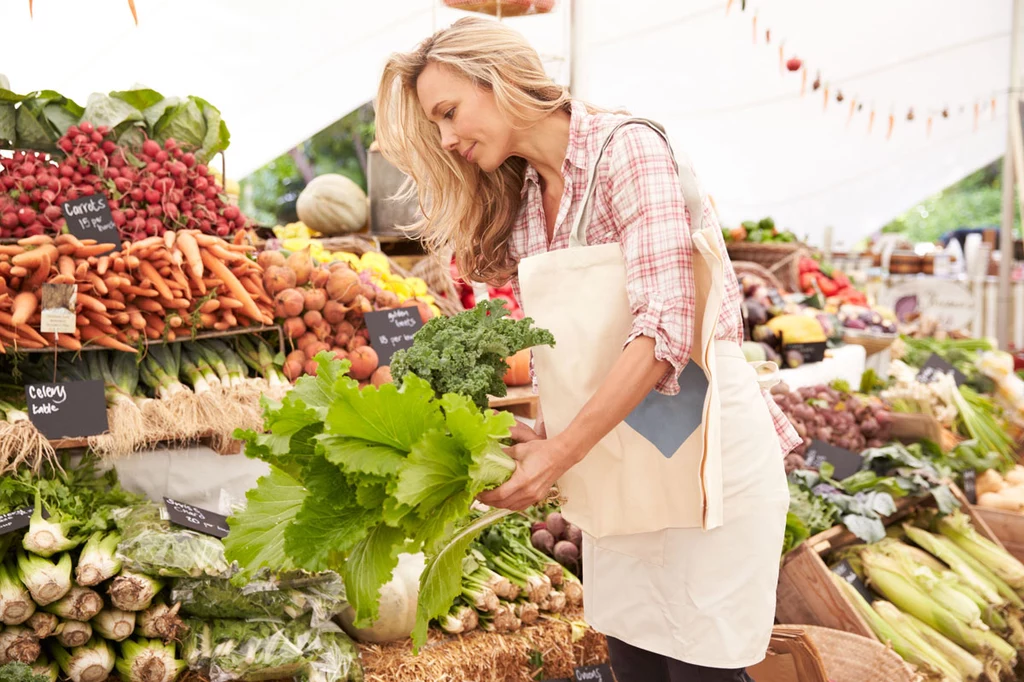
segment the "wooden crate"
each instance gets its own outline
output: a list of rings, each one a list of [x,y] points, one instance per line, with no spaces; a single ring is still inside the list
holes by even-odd
[[[977,506],[972,506],[973,512],[978,516],[983,519],[1000,543],[1015,557],[1019,560],[1024,561],[1024,514],[1008,511]]]
[[[506,396],[501,398],[490,397],[490,407],[497,410],[505,410],[511,412],[515,415],[527,419],[536,419],[539,412],[539,396],[533,392],[531,385],[521,387],[510,387]]]
[[[780,623],[817,625],[877,639],[867,624],[832,581],[829,568],[822,557],[830,552],[863,542],[842,526],[836,526],[810,538],[786,556],[781,569],[777,593],[776,621]],[[979,533],[1002,547],[1002,543],[976,508],[971,506],[959,488],[950,483],[950,488]],[[929,497],[907,498],[897,501],[897,512],[885,520],[886,527],[900,522],[918,508],[934,506],[934,500]]]

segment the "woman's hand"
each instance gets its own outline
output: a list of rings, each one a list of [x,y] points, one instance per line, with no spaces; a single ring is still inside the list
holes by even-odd
[[[517,467],[510,479],[498,488],[482,493],[478,496],[479,501],[490,506],[522,511],[547,497],[552,486],[562,474],[581,459],[559,439],[545,439],[524,424],[518,423],[511,429],[511,435],[518,444],[506,449],[506,453],[517,461]]]

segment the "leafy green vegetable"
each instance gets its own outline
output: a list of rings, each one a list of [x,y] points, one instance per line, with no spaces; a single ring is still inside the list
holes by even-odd
[[[508,391],[502,379],[509,368],[506,360],[520,350],[540,345],[554,345],[554,338],[548,331],[531,327],[533,321],[529,317],[518,321],[510,319],[502,300],[480,302],[475,308],[451,317],[434,317],[418,331],[410,348],[395,353],[390,364],[393,377],[399,383],[409,372],[426,381],[433,389],[438,399],[447,393],[470,397],[480,409],[488,407],[488,396],[504,397]]]
[[[204,575],[216,577],[229,575],[230,567],[224,556],[224,547],[219,539],[184,528],[175,527],[161,518],[160,509],[156,504],[144,504],[119,515],[118,524],[121,536],[117,557],[121,558],[125,569],[148,574],[171,577],[196,577]]]
[[[49,678],[34,671],[32,667],[20,662],[11,662],[4,665],[0,666],[0,682],[49,682]]]
[[[475,495],[508,479],[515,465],[499,446],[515,421],[510,414],[481,410],[463,395],[436,397],[434,388],[414,374],[406,374],[402,385],[362,388],[347,375],[348,362],[333,360],[324,352],[318,356],[319,375],[302,377],[281,403],[265,403],[265,428],[271,433],[237,432],[247,442],[246,455],[271,463],[271,473],[247,494],[248,506],[228,520],[232,530],[225,542],[227,558],[239,562],[242,576],[251,576],[263,567],[274,571],[291,568],[342,573],[358,627],[369,626],[377,617],[380,588],[390,580],[401,552],[427,551],[428,559],[437,553],[461,557],[466,551],[448,546],[455,528],[466,518]],[[422,589],[437,596],[419,616],[423,624],[447,612],[459,590],[451,592],[449,584],[433,585],[436,575],[428,571]]]
[[[251,618],[296,619],[307,614],[312,614],[314,624],[327,621],[346,607],[344,584],[336,573],[288,574],[258,579],[238,588],[228,580],[213,578],[188,578],[175,581],[170,602],[180,603],[181,612],[188,616],[203,618]]]
[[[782,553],[787,553],[802,543],[811,536],[811,533],[798,515],[790,511],[787,516],[783,548]]]

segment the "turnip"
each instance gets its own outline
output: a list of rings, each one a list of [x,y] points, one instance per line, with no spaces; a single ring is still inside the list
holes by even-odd
[[[387,364],[376,369],[370,379],[372,385],[378,388],[384,384],[393,383],[390,367]]]
[[[302,294],[299,290],[292,288],[280,291],[275,298],[275,315],[280,318],[296,318],[302,314],[304,301]]]
[[[306,334],[306,327],[302,319],[297,317],[286,318],[282,326],[283,331],[287,338],[296,339]]]
[[[307,375],[316,376],[319,368],[319,363],[314,359],[308,359],[304,366],[304,371]]]
[[[316,310],[307,310],[301,317],[307,328],[312,328],[323,321],[321,313]],[[330,331],[330,327],[328,325],[328,331]]]
[[[320,313],[324,308],[327,302],[326,290],[314,288],[315,289],[307,289],[303,291],[304,299],[304,306],[307,311],[316,312],[319,318]],[[311,324],[308,320],[306,324]]]
[[[350,370],[350,375],[357,380],[364,380],[369,378],[377,368],[379,360],[376,352],[368,346],[362,346],[350,351],[349,359],[352,364]]]
[[[360,336],[355,336],[348,342],[347,347],[350,353],[355,350],[369,345],[367,340]]]
[[[566,530],[567,524],[562,515],[558,512],[552,512],[545,518],[546,528],[556,541],[564,539]]]

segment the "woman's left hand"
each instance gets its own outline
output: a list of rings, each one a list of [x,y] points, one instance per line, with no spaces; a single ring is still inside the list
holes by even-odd
[[[553,484],[570,468],[579,460],[575,453],[559,439],[545,439],[537,437],[523,442],[506,449],[506,453],[517,461],[517,466],[511,477],[502,485],[495,489],[481,493],[478,497],[479,501],[490,506],[522,511],[547,497]]]

